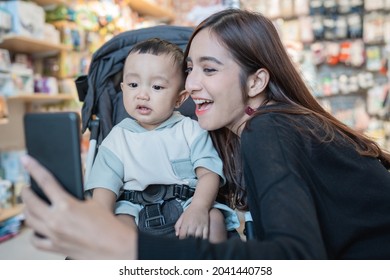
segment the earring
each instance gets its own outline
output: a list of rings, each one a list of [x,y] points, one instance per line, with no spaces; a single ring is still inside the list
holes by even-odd
[[[250,116],[255,112],[255,110],[249,106],[248,105],[245,109],[245,113]]]

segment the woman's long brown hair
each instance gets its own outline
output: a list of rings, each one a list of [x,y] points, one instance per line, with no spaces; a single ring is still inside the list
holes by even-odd
[[[254,115],[261,114],[265,112],[274,111],[286,113],[294,123],[295,115],[306,115],[315,127],[322,127],[325,132],[320,141],[336,141],[334,136],[337,131],[345,140],[352,144],[360,155],[376,158],[388,169],[390,168],[390,154],[382,150],[377,144],[362,133],[356,131],[339,121],[324,109],[313,96],[285,50],[275,27],[271,21],[259,13],[235,9],[227,9],[212,15],[203,21],[195,30],[190,39],[184,55],[186,59],[193,38],[200,31],[207,28],[231,54],[241,68],[240,79],[244,103],[248,98],[246,84],[247,78],[261,68],[267,69],[270,75],[270,80],[265,92],[266,99],[263,105],[271,101],[294,105],[271,109],[266,106],[261,106]],[[226,194],[229,199],[230,205],[239,209],[246,209],[246,199],[245,184],[242,177],[242,168],[240,154],[240,139],[226,128],[222,128],[211,132],[214,143],[224,163],[224,171],[228,181]]]

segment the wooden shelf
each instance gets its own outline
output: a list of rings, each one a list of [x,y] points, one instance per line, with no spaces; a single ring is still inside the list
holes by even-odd
[[[162,7],[148,0],[127,0],[128,5],[135,11],[139,13],[140,15],[144,16],[148,16],[156,18],[159,18],[164,21],[170,22],[174,20],[175,16],[174,11],[168,8]]]
[[[35,54],[51,52],[70,51],[71,47],[66,45],[60,44],[55,44],[41,40],[36,39],[25,36],[15,35],[8,35],[4,36],[2,41],[0,41],[0,48],[8,49],[13,52],[23,53],[30,54]]]
[[[41,6],[45,6],[55,4],[66,4],[66,0],[33,0],[33,2],[34,2]]]
[[[73,96],[69,94],[64,94],[50,95],[42,93],[35,93],[33,94],[21,94],[13,96],[8,97],[8,100],[12,100],[19,101],[27,103],[42,103],[46,104],[51,103],[56,103],[64,101],[68,101],[75,100],[74,96]]]
[[[155,3],[150,0],[126,0],[131,8],[138,13],[143,16],[148,16],[156,18],[159,18],[164,21],[170,22],[175,19],[175,15],[173,10],[169,8],[162,7]],[[55,4],[69,4],[70,1],[62,0],[32,0],[39,5],[43,6]]]
[[[17,204],[19,205],[13,206],[14,207],[4,209],[0,208],[0,222],[2,222],[21,213],[22,213],[23,209],[23,205],[21,204]]]

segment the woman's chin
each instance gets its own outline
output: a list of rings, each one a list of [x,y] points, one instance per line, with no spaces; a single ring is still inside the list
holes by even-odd
[[[198,116],[198,122],[201,128],[202,128],[209,131],[215,130],[219,128],[216,123],[212,119],[205,116]]]

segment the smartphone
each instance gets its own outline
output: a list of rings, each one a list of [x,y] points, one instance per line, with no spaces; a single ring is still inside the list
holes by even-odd
[[[79,114],[75,112],[52,112],[48,113],[45,112],[41,113],[28,113],[24,115],[24,128],[27,153],[38,161],[51,172],[61,185],[71,194],[80,200],[84,200],[83,175],[81,157],[81,149],[80,145],[81,135]],[[48,203],[50,204],[49,200],[33,178],[30,178],[32,190]]]

